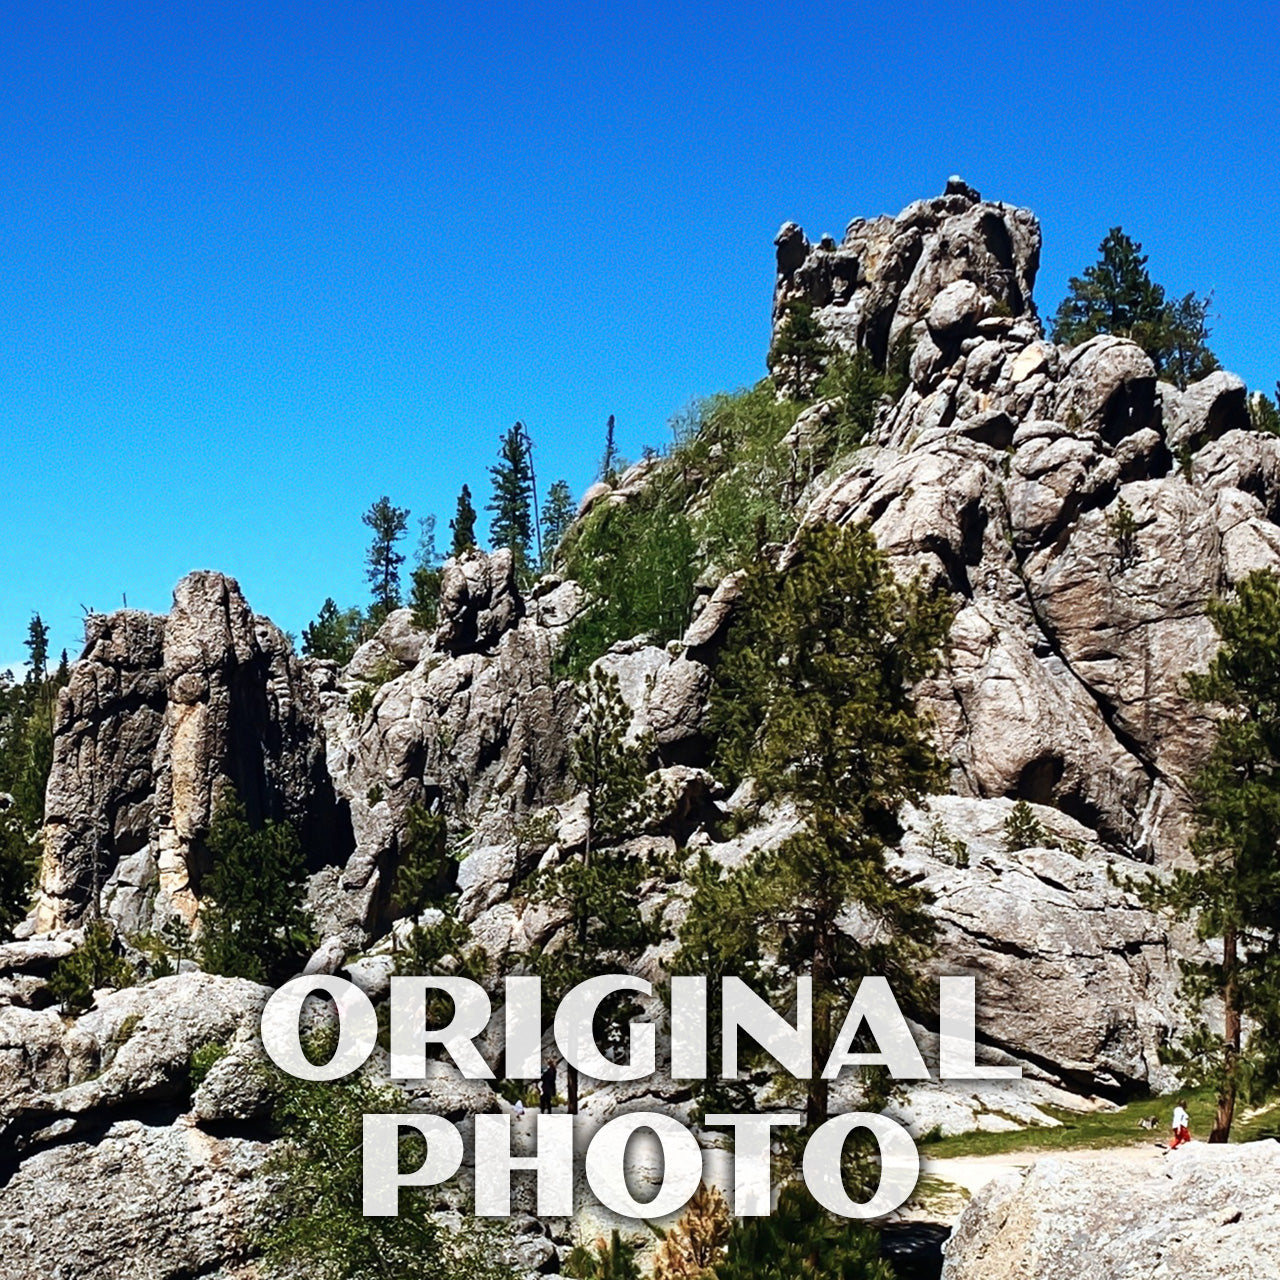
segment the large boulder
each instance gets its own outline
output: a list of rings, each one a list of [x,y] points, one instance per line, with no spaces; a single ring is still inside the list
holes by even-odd
[[[185,1122],[159,1126],[128,1118],[112,1124],[92,1142],[71,1142],[41,1151],[26,1161],[0,1189],[0,1280],[115,1280],[123,1275],[148,1280],[235,1280],[255,1273],[237,1269],[252,1256],[251,1242],[270,1184],[257,1176],[268,1149],[267,1144],[238,1137],[216,1137]]]
[[[946,1246],[942,1280],[1148,1280],[1154,1277],[1184,1277],[1188,1280],[1270,1280],[1280,1273],[1280,1143],[1268,1141],[1232,1146],[1194,1143],[1175,1152],[1155,1154],[1137,1163],[1123,1158],[1076,1163],[1063,1159],[1041,1159],[1023,1174],[1010,1174],[987,1185],[970,1202]]]

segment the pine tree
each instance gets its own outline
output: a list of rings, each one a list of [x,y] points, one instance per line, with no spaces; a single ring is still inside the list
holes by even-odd
[[[824,374],[832,354],[832,347],[810,302],[801,298],[787,302],[778,320],[767,360],[769,370],[780,392],[791,400],[807,399]]]
[[[305,865],[296,832],[290,824],[269,821],[255,831],[239,801],[233,794],[219,804],[204,844],[213,865],[199,886],[201,900],[199,941],[202,967],[209,972],[274,984],[290,977],[315,944],[311,921],[303,905]]]
[[[790,1184],[781,1191],[774,1214],[738,1220],[728,1239],[725,1258],[715,1267],[716,1280],[894,1280],[894,1269],[880,1257],[877,1234],[863,1223],[834,1219],[812,1197],[802,1185]]]
[[[370,621],[378,626],[400,603],[400,585],[399,570],[406,557],[396,550],[396,545],[407,529],[408,509],[396,508],[384,494],[362,517],[362,521],[373,531],[373,540],[368,548],[366,577],[373,590],[373,604],[370,611]]]
[[[631,715],[621,693],[619,677],[597,666],[591,670],[583,687],[583,712],[571,749],[571,774],[587,796],[587,827],[585,857],[589,862],[594,842],[607,844],[623,836],[635,822],[637,806],[644,789],[646,772],[645,759],[649,746],[648,740],[626,741]]]
[[[410,918],[416,923],[430,904],[440,899],[448,892],[453,864],[447,852],[447,823],[443,813],[418,804],[410,807],[406,814],[394,876],[391,900],[393,910]]]
[[[1055,314],[1052,335],[1055,342],[1072,347],[1100,334],[1110,334],[1134,340],[1151,358],[1159,375],[1183,387],[1219,367],[1208,347],[1207,315],[1212,296],[1201,299],[1191,292],[1177,302],[1167,302],[1164,288],[1151,280],[1141,245],[1114,226],[1099,247],[1100,260],[1069,281],[1069,292]]]
[[[1280,435],[1280,383],[1277,382],[1275,400],[1270,399],[1261,390],[1249,396],[1248,405],[1251,422],[1253,429],[1271,434]]]
[[[456,557],[474,549],[476,545],[475,533],[476,513],[473,506],[469,486],[464,484],[457,500],[455,517],[450,524],[452,535],[450,555]]]
[[[1212,293],[1201,298],[1191,291],[1167,307],[1163,340],[1161,372],[1165,380],[1184,390],[1190,383],[1201,380],[1220,367],[1217,358],[1209,349],[1208,311],[1212,303]]]
[[[103,921],[94,919],[86,927],[82,945],[56,965],[48,983],[49,994],[69,1014],[77,1014],[86,1010],[92,1005],[94,992],[102,988],[122,989],[132,986],[138,981],[136,971],[115,949],[114,929]]]
[[[32,883],[35,871],[36,850],[24,831],[16,805],[10,804],[6,799],[0,801],[0,941],[5,940],[13,929],[25,916],[30,903]]]
[[[587,828],[583,853],[540,877],[534,895],[567,911],[568,923],[556,946],[544,950],[535,958],[547,1003],[554,1004],[576,984],[598,974],[617,972],[619,966],[634,960],[657,937],[654,925],[641,918],[638,908],[638,890],[647,865],[614,846],[638,826],[649,741],[627,742],[626,734],[631,718],[616,677],[596,667],[585,683],[582,718],[572,744],[571,771],[577,785],[587,794]],[[578,1073],[570,1063],[568,1072],[569,1112],[578,1111]]]
[[[593,1249],[579,1244],[573,1249],[565,1260],[564,1274],[574,1280],[641,1280],[641,1272],[635,1259],[636,1247],[620,1242],[619,1232],[615,1229],[611,1234],[610,1240],[598,1239]]]
[[[425,630],[432,630],[437,622],[442,571],[435,541],[436,518],[433,514],[420,520],[420,536],[411,577],[410,607],[413,611],[415,626]]]
[[[32,615],[28,631],[28,637],[25,643],[29,654],[27,666],[27,682],[31,684],[42,685],[47,678],[48,642],[49,631],[38,613]]]
[[[723,1256],[732,1226],[732,1220],[725,1197],[715,1188],[702,1183],[688,1203],[676,1225],[665,1234],[654,1258],[653,1280],[708,1280]]]
[[[694,950],[698,938],[764,949],[779,998],[800,974],[813,975],[815,1062],[823,1063],[832,1046],[831,1011],[867,974],[887,975],[901,997],[918,993],[918,970],[934,933],[924,891],[891,875],[885,854],[900,834],[896,813],[941,781],[941,764],[914,709],[911,687],[936,668],[951,616],[946,600],[928,595],[918,583],[899,584],[866,527],[809,526],[797,535],[794,560],[785,571],[761,563],[748,572],[713,692],[710,722],[721,767],[732,776],[752,778],[760,798],[789,798],[806,820],[795,835],[693,896],[674,972],[703,972],[707,958]],[[827,1083],[817,1078],[808,1084],[809,1123],[827,1118]],[[870,925],[862,941],[849,936],[839,922],[853,903]]]
[[[304,628],[302,640],[303,654],[309,657],[334,661],[340,665],[346,665],[354,653],[362,621],[360,609],[340,610],[330,596],[325,600],[316,619]]]
[[[543,561],[544,567],[552,561],[557,550],[574,518],[574,510],[571,492],[566,481],[560,478],[551,485],[542,514],[543,544]]]
[[[601,480],[607,483],[613,483],[617,476],[619,460],[615,438],[615,416],[610,413],[606,426],[606,440],[604,453],[601,461],[599,474]]]
[[[517,422],[500,440],[499,462],[489,469],[493,484],[493,497],[485,509],[494,514],[490,524],[490,542],[493,549],[508,548],[513,552],[518,569],[528,564],[533,531],[531,508],[532,485],[526,441],[521,425]]]
[[[1280,579],[1265,571],[1254,571],[1239,583],[1233,600],[1211,602],[1207,611],[1222,642],[1206,673],[1186,677],[1193,697],[1223,709],[1208,761],[1192,785],[1197,830],[1191,842],[1194,867],[1176,869],[1166,882],[1152,878],[1137,886],[1147,902],[1193,922],[1199,938],[1221,940],[1221,960],[1181,961],[1183,998],[1196,1011],[1212,1000],[1221,1003],[1220,1031],[1203,1018],[1169,1055],[1190,1087],[1211,1086],[1217,1093],[1217,1111],[1210,1142],[1228,1141],[1238,1095],[1254,1098],[1280,1083],[1280,833],[1280,645]],[[1246,1046],[1241,1039],[1245,1020],[1255,1027]]]
[[[265,1168],[271,1211],[263,1215],[258,1241],[275,1276],[305,1276],[309,1280],[417,1280],[430,1274],[457,1280],[515,1280],[515,1274],[503,1261],[499,1242],[481,1227],[449,1230],[432,1211],[435,1205],[429,1189],[405,1187],[400,1192],[397,1216],[365,1216],[362,1209],[364,1171],[362,1134],[365,1114],[408,1111],[410,1103],[401,1092],[360,1072],[331,1083],[308,1082],[279,1073],[273,1077],[274,1123],[280,1137]],[[406,1132],[402,1140],[405,1167],[418,1167],[426,1153],[420,1137]],[[315,1051],[327,1057],[331,1046],[318,1043]]]

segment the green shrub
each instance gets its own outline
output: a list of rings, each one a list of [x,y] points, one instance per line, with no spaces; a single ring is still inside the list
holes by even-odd
[[[56,964],[48,982],[49,993],[68,1015],[86,1011],[92,1004],[95,990],[104,988],[119,989],[133,986],[137,979],[136,970],[116,951],[114,930],[102,920],[93,920],[86,926],[83,945]]]
[[[280,1073],[275,1078],[275,1124],[282,1138],[263,1170],[271,1180],[272,1211],[258,1240],[272,1276],[318,1280],[419,1280],[424,1276],[446,1276],[453,1280],[515,1280],[502,1258],[502,1241],[496,1232],[473,1225],[454,1233],[433,1216],[433,1189],[406,1187],[400,1190],[398,1217],[365,1217],[363,1213],[363,1126],[365,1113],[408,1111],[408,1101],[400,1091],[359,1074],[331,1083],[306,1082]],[[418,1168],[426,1152],[421,1135],[402,1130],[402,1169]]]
[[[1005,849],[1009,852],[1015,852],[1029,848],[1047,846],[1050,838],[1047,831],[1035,816],[1028,803],[1019,799],[1006,819],[1003,828]]]
[[[226,1046],[216,1042],[207,1042],[192,1050],[189,1061],[189,1081],[192,1092],[201,1085],[215,1065],[229,1054],[229,1050]]]
[[[689,623],[694,595],[695,545],[687,518],[655,502],[655,495],[644,494],[622,505],[600,503],[581,524],[565,557],[568,571],[594,599],[570,626],[557,660],[556,675],[578,677],[615,642],[645,634],[660,644],[680,635]]]

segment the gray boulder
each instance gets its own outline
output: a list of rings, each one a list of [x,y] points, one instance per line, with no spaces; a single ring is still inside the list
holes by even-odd
[[[1268,1280],[1280,1274],[1280,1240],[1275,1229],[1280,1217],[1280,1143],[1270,1141],[1231,1146],[1192,1145],[1136,1165],[1128,1161],[1076,1163],[1042,1158],[1023,1174],[1006,1175],[982,1189],[968,1205],[946,1246],[942,1280],[1008,1280],[1013,1277],[1042,1280],[1149,1280],[1153,1277],[1185,1277],[1189,1280]]]

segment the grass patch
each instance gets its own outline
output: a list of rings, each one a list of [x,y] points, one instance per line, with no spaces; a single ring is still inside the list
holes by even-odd
[[[1024,1152],[1089,1149],[1128,1145],[1141,1146],[1168,1141],[1170,1116],[1178,1096],[1185,1098],[1194,1140],[1204,1141],[1210,1132],[1216,1109],[1215,1097],[1211,1089],[1136,1101],[1116,1111],[1079,1113],[1047,1106],[1040,1109],[1062,1122],[1059,1128],[1038,1127],[999,1133],[978,1132],[933,1139],[923,1138],[919,1145],[929,1159],[939,1159]],[[1280,1099],[1244,1120],[1245,1109],[1238,1106],[1230,1141],[1242,1142],[1280,1136]],[[1157,1121],[1154,1129],[1142,1129],[1139,1122],[1149,1116]]]

